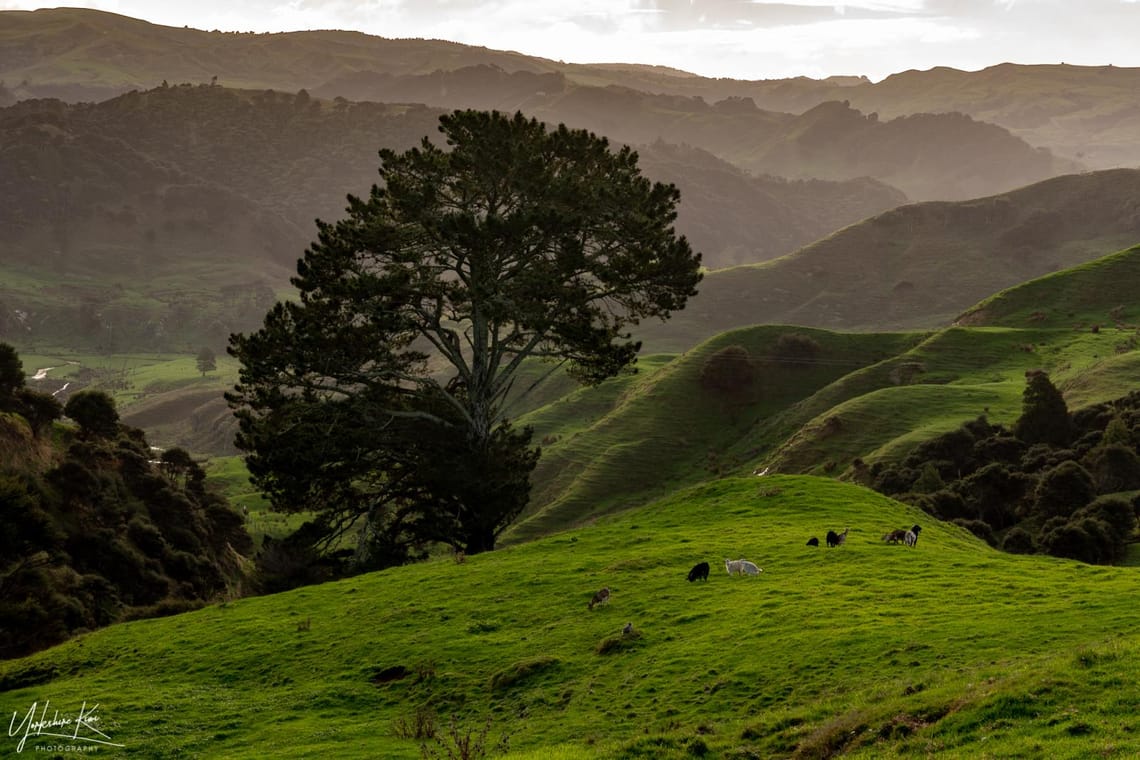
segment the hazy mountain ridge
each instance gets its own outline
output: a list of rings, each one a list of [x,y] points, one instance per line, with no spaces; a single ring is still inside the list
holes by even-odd
[[[56,100],[27,100],[0,110],[0,188],[9,200],[0,213],[9,235],[0,243],[0,263],[27,276],[53,282],[79,278],[90,313],[80,328],[46,297],[14,281],[0,291],[0,336],[38,340],[70,331],[96,342],[101,332],[114,331],[118,348],[152,348],[182,339],[223,344],[228,332],[252,327],[277,291],[285,289],[295,261],[316,234],[313,219],[340,219],[349,193],[364,196],[376,179],[379,147],[404,150],[437,133],[440,110],[414,105],[319,101],[303,92],[244,91],[208,85],[178,85],[128,93],[100,103],[66,104]],[[870,179],[839,183],[751,176],[699,149],[658,143],[641,149],[641,168],[650,178],[676,183],[682,190],[679,226],[713,267],[760,261],[782,255],[834,229],[905,201],[901,192]],[[231,314],[217,321],[220,290],[239,286],[269,294],[240,317]],[[174,301],[195,301],[195,316],[174,318]],[[135,291],[130,309],[115,310],[123,287]],[[18,325],[12,314],[25,313]]]
[[[947,325],[960,313],[995,292],[1048,273],[1087,262],[1140,241],[1140,170],[1119,169],[1057,177],[1004,194],[962,202],[927,202],[899,207],[848,227],[775,261],[711,272],[702,282],[699,295],[665,325],[643,324],[641,335],[654,350],[678,349],[728,329],[753,324],[798,324],[835,329],[927,329]]]
[[[641,144],[659,139],[703,148],[752,172],[843,180],[868,174],[900,188],[913,199],[959,199],[997,192],[1079,168],[1072,160],[1058,160],[1003,131],[960,116],[936,115],[915,122],[883,121],[829,105],[824,125],[815,113],[804,122],[790,114],[756,109],[756,87],[794,87],[798,85],[711,80],[648,67],[570,65],[522,55],[434,41],[390,40],[347,32],[303,32],[273,35],[247,35],[161,27],[109,14],[69,9],[16,13],[18,32],[0,36],[0,79],[8,82],[7,99],[49,94],[83,97],[82,87],[92,87],[90,97],[104,97],[110,91],[158,85],[159,80],[205,82],[217,78],[226,86],[309,89],[323,97],[421,102],[431,106],[518,109],[547,120],[591,129],[620,141]],[[820,100],[846,100],[865,85],[847,78],[833,78],[810,88],[828,95]]]

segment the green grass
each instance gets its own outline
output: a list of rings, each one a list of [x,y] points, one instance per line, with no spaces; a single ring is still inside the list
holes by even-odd
[[[778,472],[842,476],[857,457],[869,463],[900,458],[916,445],[979,417],[1010,426],[1020,417],[1026,370],[1045,369],[1064,394],[1070,410],[1119,398],[1133,390],[1140,367],[1140,352],[1128,342],[1134,328],[1110,326],[1099,329],[1041,326],[954,327],[926,335],[918,333],[871,334],[839,333],[795,327],[761,326],[724,333],[642,376],[614,379],[596,388],[582,389],[523,418],[545,446],[535,475],[530,512],[506,535],[513,542],[585,523],[601,514],[628,509],[677,489],[721,474],[747,475],[765,468]],[[752,393],[736,397],[719,396],[700,387],[699,376],[707,356],[733,343],[747,348],[756,362],[759,378]],[[765,360],[777,335],[803,331],[823,347],[815,364],[803,366]]]
[[[706,748],[710,757],[824,757],[836,751],[862,758],[935,754],[939,757],[1132,757],[1140,750],[1136,719],[1140,610],[1134,603],[1135,568],[1092,567],[1058,559],[1000,554],[955,526],[936,524],[914,510],[863,489],[821,478],[777,476],[725,480],[696,487],[586,528],[456,562],[444,559],[276,595],[222,604],[172,618],[116,625],[23,660],[0,663],[3,708],[21,712],[38,699],[64,712],[98,701],[104,729],[125,747],[121,756],[253,758],[278,750],[292,757],[420,757],[419,742],[394,735],[420,709],[431,708],[443,728],[453,716],[461,732],[478,731],[490,717],[492,742],[506,732],[515,758],[690,757]],[[917,521],[925,528],[917,548],[884,545],[880,534]],[[758,578],[729,578],[720,565],[724,557],[750,557],[765,569]],[[837,549],[805,547],[806,537],[851,526],[847,544]],[[714,566],[708,583],[686,583],[688,568],[703,558]],[[638,635],[600,655],[601,643],[619,634],[629,621]],[[609,604],[587,612],[589,595],[605,584],[613,592]]]
[[[543,455],[535,472],[530,511],[508,534],[508,541],[523,540],[646,502],[679,487],[698,482],[757,458],[756,450],[726,457],[725,453],[763,421],[880,356],[890,356],[914,343],[916,336],[902,334],[880,335],[837,333],[786,326],[766,326],[728,332],[675,359],[662,354],[644,360],[642,373],[613,379],[595,388],[583,389],[519,420],[535,427],[535,439],[543,441]],[[742,394],[724,394],[702,388],[699,376],[709,356],[732,344],[744,347],[757,364],[757,379],[752,389]],[[773,346],[781,335],[798,332],[810,335],[822,346],[817,360],[806,364],[783,362],[773,355]]]

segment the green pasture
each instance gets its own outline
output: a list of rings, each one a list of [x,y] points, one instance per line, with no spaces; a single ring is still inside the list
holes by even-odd
[[[522,418],[543,442],[543,456],[535,472],[530,511],[506,535],[508,540],[523,540],[585,522],[607,512],[628,509],[676,489],[714,477],[763,471],[841,476],[857,457],[869,463],[900,458],[916,445],[984,415],[991,422],[1012,426],[1021,413],[1026,371],[1045,370],[1065,395],[1070,410],[1119,398],[1135,389],[1140,370],[1140,352],[1129,340],[1135,330],[1123,327],[955,327],[933,333],[842,333],[786,326],[760,326],[726,332],[650,372],[577,391]],[[730,344],[747,348],[756,368],[756,381],[746,393],[724,394],[701,387],[700,374],[710,356]],[[821,345],[817,356],[809,363],[772,361],[771,347],[778,336],[791,331],[809,335]]]
[[[102,730],[123,747],[100,754],[113,757],[421,757],[421,740],[409,737],[416,723],[477,733],[490,721],[489,745],[506,733],[513,758],[857,757],[1040,758],[1134,757],[1140,750],[1137,717],[1140,608],[1135,605],[1136,568],[1094,567],[1052,558],[999,554],[965,531],[858,487],[808,475],[716,480],[577,530],[457,561],[447,558],[271,596],[244,599],[173,617],[111,626],[25,659],[0,663],[0,704],[15,714],[46,701],[63,713],[98,702]],[[917,522],[924,528],[915,548],[884,544],[882,533]],[[728,577],[722,558],[749,557],[764,569],[758,577]],[[806,538],[850,527],[847,543],[837,548],[805,547]],[[712,566],[708,582],[686,582],[687,570],[702,559]],[[611,592],[609,604],[587,610],[592,593],[605,585]]]

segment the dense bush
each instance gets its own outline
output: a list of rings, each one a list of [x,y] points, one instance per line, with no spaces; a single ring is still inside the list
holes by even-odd
[[[68,401],[68,414],[81,429],[61,425],[53,436],[42,435],[60,415],[56,401],[12,384],[22,375],[0,368],[12,382],[0,385],[0,419],[12,420],[14,424],[0,427],[0,450],[25,451],[31,435],[41,438],[38,452],[0,461],[0,658],[19,656],[59,642],[76,631],[93,629],[120,620],[198,606],[240,582],[241,563],[234,560],[235,554],[251,554],[253,546],[239,515],[203,487],[204,471],[184,452],[174,451],[163,470],[149,463],[149,447],[141,431],[121,426],[111,397],[99,392],[77,393]],[[8,353],[0,343],[0,365]]]
[[[959,428],[918,445],[897,464],[878,463],[860,468],[861,478],[875,489],[915,505],[939,519],[952,520],[1004,550],[1015,553],[1043,552],[1090,562],[1113,563],[1122,561],[1136,531],[1140,497],[1119,495],[1140,490],[1140,391],[1110,403],[1091,406],[1070,415],[1064,408],[1064,401],[1043,373],[1028,373],[1023,412],[1016,425],[1017,436],[980,418],[965,423]]]
[[[700,373],[700,385],[704,389],[725,394],[741,394],[751,389],[756,379],[755,366],[747,349],[738,345],[730,345],[716,351],[705,360]]]

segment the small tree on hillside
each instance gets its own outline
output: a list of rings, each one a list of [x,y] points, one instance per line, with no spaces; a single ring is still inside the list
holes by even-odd
[[[113,399],[103,391],[93,390],[83,390],[71,396],[64,407],[64,414],[79,424],[83,434],[92,437],[112,437],[118,434],[119,418]]]
[[[786,333],[779,336],[775,343],[772,354],[778,359],[786,362],[807,364],[814,360],[821,350],[820,344],[813,338],[802,333]]]
[[[1065,402],[1061,393],[1051,382],[1047,374],[1041,371],[1027,372],[1027,386],[1023,394],[1022,414],[1015,424],[1014,433],[1019,439],[1029,444],[1046,443],[1055,446],[1065,446],[1072,440],[1073,428]]]
[[[755,367],[747,349],[739,345],[730,345],[717,350],[706,359],[702,366],[699,381],[702,388],[709,391],[731,394],[742,393],[752,388],[755,381]]]
[[[217,370],[216,361],[216,356],[213,350],[208,347],[203,347],[198,353],[196,359],[197,368],[203,377],[207,373]]]
[[[7,343],[0,343],[0,398],[14,396],[17,391],[25,386],[25,378],[22,363],[15,349]]]

